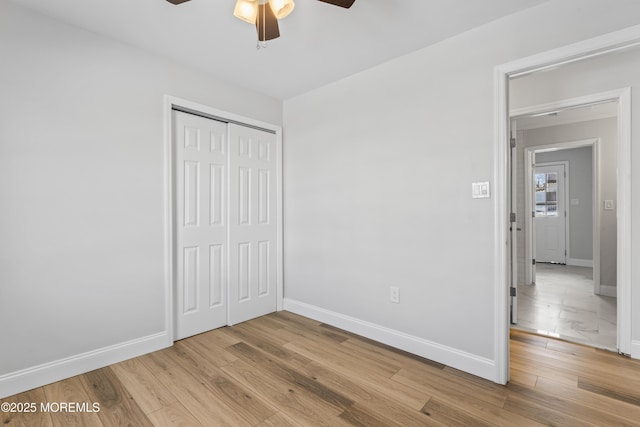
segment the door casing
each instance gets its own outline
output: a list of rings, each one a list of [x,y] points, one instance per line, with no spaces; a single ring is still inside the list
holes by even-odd
[[[172,110],[175,108],[221,121],[262,129],[273,132],[276,137],[276,187],[277,191],[276,204],[277,225],[276,276],[276,289],[277,295],[276,310],[283,310],[283,205],[282,130],[281,126],[268,123],[220,110],[201,104],[168,95],[164,95],[164,231],[164,251],[165,325],[168,336],[167,345],[172,345],[174,338],[174,304],[175,274],[174,262],[175,258],[175,237],[173,208],[174,204],[173,149],[173,129]]]
[[[495,184],[494,215],[494,308],[494,350],[495,382],[505,385],[509,378],[509,297],[510,253],[508,233],[509,228],[510,204],[508,190],[510,121],[509,100],[509,79],[539,71],[633,47],[640,46],[640,24],[629,28],[569,45],[500,65],[494,68],[494,126],[495,131],[494,148],[494,180]],[[618,207],[618,236],[623,235],[623,239],[618,239],[618,343],[620,352],[639,358],[640,354],[631,353],[631,198],[631,88],[609,91],[608,100],[618,100]],[[577,105],[589,102],[584,100]]]

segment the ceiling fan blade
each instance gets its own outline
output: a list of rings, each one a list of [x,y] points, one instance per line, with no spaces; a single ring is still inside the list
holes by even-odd
[[[190,0],[167,0],[168,2],[173,4],[176,5],[189,1]]]
[[[318,0],[320,1],[337,6],[345,8],[350,8],[356,0]]]
[[[278,21],[269,3],[264,4],[259,4],[258,15],[256,21],[256,27],[258,34],[258,41],[264,41],[271,40],[280,37]]]

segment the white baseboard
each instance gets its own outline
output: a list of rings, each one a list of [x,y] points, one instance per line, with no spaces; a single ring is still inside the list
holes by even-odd
[[[638,340],[632,340],[631,345],[631,355],[630,353],[631,358],[636,359],[640,359],[640,341]]]
[[[600,287],[600,291],[599,295],[611,297],[617,297],[617,286],[603,285],[601,283]]]
[[[170,338],[166,332],[162,332],[144,337],[80,354],[0,376],[0,399],[84,373],[167,347],[172,345]]]
[[[446,365],[489,380],[495,381],[495,361],[436,343],[395,330],[345,315],[291,299],[284,298],[284,309],[292,312],[371,339]]]
[[[585,267],[589,267],[593,268],[593,260],[569,258],[566,263],[567,265],[574,266]]]

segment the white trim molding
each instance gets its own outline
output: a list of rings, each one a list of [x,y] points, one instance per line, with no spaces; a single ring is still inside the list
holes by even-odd
[[[336,312],[291,299],[285,298],[284,303],[285,310],[301,315],[391,346],[472,374],[492,381],[495,370],[494,361],[490,359],[482,357],[453,348],[432,342],[428,340]]]
[[[495,189],[494,208],[494,327],[495,369],[493,380],[504,385],[509,380],[509,300],[508,296],[510,264],[508,260],[509,252],[509,225],[508,220],[509,196],[507,189],[510,125],[509,96],[509,79],[518,76],[524,76],[535,72],[640,45],[640,24],[625,29],[579,42],[497,66],[494,70],[494,184]],[[625,232],[623,241],[618,240],[618,347],[621,352],[640,359],[640,346],[631,344],[631,233],[631,155],[624,157],[621,153],[630,153],[631,139],[631,89],[627,88],[618,91],[618,157],[620,161],[618,165],[618,234]]]
[[[148,353],[168,347],[173,345],[165,331],[144,337],[61,359],[15,372],[0,376],[0,399],[28,390],[68,378]]]
[[[600,285],[600,291],[599,295],[604,296],[617,298],[617,288],[616,286],[608,285]]]
[[[593,260],[581,259],[572,258],[568,258],[567,261],[567,265],[571,266],[584,267],[588,267],[593,268],[594,266],[594,262]],[[595,274],[594,276],[594,281],[595,279]]]

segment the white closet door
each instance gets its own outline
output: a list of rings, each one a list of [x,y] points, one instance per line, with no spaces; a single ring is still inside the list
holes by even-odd
[[[176,321],[175,340],[180,339],[226,325],[227,317],[226,291],[227,283],[227,165],[227,124],[193,115],[174,111],[175,200],[176,260]]]
[[[268,132],[234,124],[229,124],[229,291],[229,311],[228,324],[231,325],[276,311],[277,305],[276,276],[277,256],[277,221],[276,136]]]

